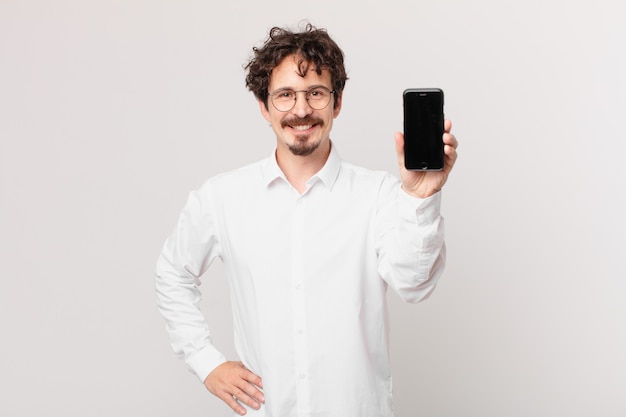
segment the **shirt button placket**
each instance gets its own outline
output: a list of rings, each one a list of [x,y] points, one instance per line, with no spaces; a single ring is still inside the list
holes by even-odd
[[[310,400],[309,387],[307,375],[308,369],[308,357],[306,339],[306,301],[304,293],[304,226],[306,222],[306,216],[304,212],[306,208],[306,201],[302,198],[298,198],[295,203],[292,230],[292,264],[291,268],[292,274],[292,305],[294,334],[296,381],[297,407],[300,415],[305,415],[310,409]]]

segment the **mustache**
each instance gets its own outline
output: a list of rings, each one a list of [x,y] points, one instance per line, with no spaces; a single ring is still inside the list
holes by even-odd
[[[295,117],[291,117],[281,120],[281,126],[283,127],[287,126],[300,125],[309,125],[307,124],[316,125],[323,125],[323,120],[319,118],[308,115],[303,118]]]

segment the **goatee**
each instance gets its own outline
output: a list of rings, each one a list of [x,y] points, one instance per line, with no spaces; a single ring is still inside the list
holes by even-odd
[[[319,146],[321,142],[308,143],[309,136],[303,136],[298,138],[294,144],[289,145],[289,149],[293,155],[298,156],[307,156],[313,153]]]

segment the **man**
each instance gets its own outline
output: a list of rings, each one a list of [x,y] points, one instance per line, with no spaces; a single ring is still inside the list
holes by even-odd
[[[439,211],[442,188],[455,161],[457,141],[450,131],[450,121],[445,122],[445,168],[438,172],[410,172],[403,168],[403,135],[396,132],[395,141],[401,181],[388,174],[353,166],[341,159],[330,136],[333,121],[340,113],[346,76],[341,50],[325,31],[308,25],[302,33],[274,27],[262,48],[254,48],[254,55],[247,66],[246,84],[258,100],[261,113],[270,124],[277,138],[275,152],[265,160],[209,179],[200,189],[192,193],[156,265],[157,304],[165,319],[173,348],[211,391],[240,415],[273,416],[393,417],[388,342],[387,286],[392,288],[404,300],[415,303],[429,296],[445,266],[444,224]],[[216,257],[223,261],[228,278],[233,306],[235,345],[241,362],[227,360],[213,345],[203,316],[198,308],[199,279]]]

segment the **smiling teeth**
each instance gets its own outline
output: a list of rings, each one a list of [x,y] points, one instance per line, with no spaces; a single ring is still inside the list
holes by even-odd
[[[299,125],[295,126],[291,126],[296,130],[302,131],[310,129],[313,126],[311,125]]]

